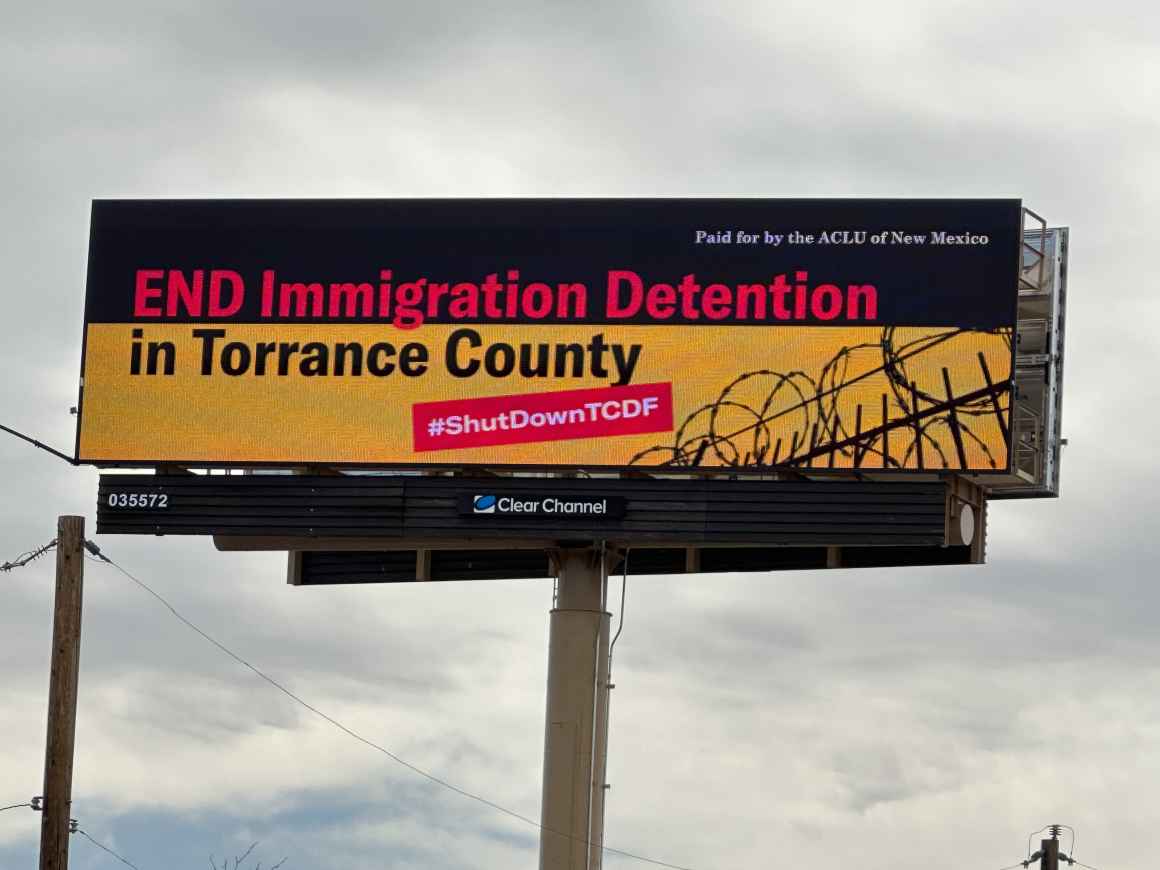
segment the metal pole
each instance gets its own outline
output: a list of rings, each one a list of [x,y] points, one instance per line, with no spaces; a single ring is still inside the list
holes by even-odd
[[[598,642],[596,674],[593,745],[593,764],[591,778],[591,796],[589,816],[589,870],[601,870],[603,853],[604,806],[607,786],[606,779],[610,692],[610,659],[611,615],[607,608],[607,563],[602,554],[602,564],[600,565],[603,601]]]
[[[50,677],[40,857],[40,870],[67,870],[70,827],[70,819],[83,591],[83,562],[84,518],[76,516],[60,516],[58,520],[56,551],[56,590]]]
[[[604,553],[589,548],[557,551],[558,579],[557,602],[550,615],[550,627],[543,788],[542,792],[540,870],[596,870],[601,866],[607,737],[608,653],[610,614],[605,610],[607,584]]]

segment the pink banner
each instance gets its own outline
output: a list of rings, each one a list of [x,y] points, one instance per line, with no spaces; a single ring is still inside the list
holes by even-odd
[[[672,391],[670,383],[652,383],[626,386],[419,403],[412,406],[414,449],[418,452],[508,444],[527,443],[672,431],[673,425]]]

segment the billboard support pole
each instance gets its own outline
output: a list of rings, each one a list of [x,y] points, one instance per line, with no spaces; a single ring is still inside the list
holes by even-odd
[[[599,549],[571,549],[555,551],[553,557],[558,573],[557,605],[550,611],[550,622],[543,783],[541,817],[540,870],[597,870],[601,867],[607,746],[608,662],[610,614],[606,611],[608,555],[602,545]]]

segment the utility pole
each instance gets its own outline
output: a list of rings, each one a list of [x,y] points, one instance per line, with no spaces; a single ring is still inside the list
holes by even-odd
[[[40,870],[67,870],[76,715],[83,589],[84,517],[62,515],[58,520],[56,547],[56,585],[47,728],[40,857]]]
[[[558,570],[558,594],[555,608],[551,611],[541,821],[540,870],[599,870],[602,863],[603,826],[607,743],[608,663],[610,614],[605,610],[607,583],[604,549],[564,549],[553,554]]]
[[[1058,870],[1059,866],[1059,841],[1053,831],[1052,839],[1048,840],[1041,840],[1041,849],[1040,866],[1041,870]]]
[[[1051,839],[1041,840],[1041,848],[1021,864],[1026,868],[1038,858],[1040,870],[1058,870],[1061,856],[1068,864],[1075,864],[1074,859],[1067,855],[1061,855],[1059,851],[1059,836],[1062,829],[1067,826],[1054,824],[1048,827]]]

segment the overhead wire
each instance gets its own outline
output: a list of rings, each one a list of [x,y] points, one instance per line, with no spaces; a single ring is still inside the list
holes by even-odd
[[[609,650],[609,674],[611,674],[611,667],[613,652],[617,641],[623,629],[624,623],[624,612],[626,596],[626,590],[628,567],[628,561],[630,552],[630,548],[625,548],[622,566],[622,588],[620,608],[618,616],[618,627],[616,632],[612,639]]]
[[[576,837],[569,833],[553,829],[518,812],[503,806],[480,795],[457,786],[407,761],[380,744],[362,735],[308,702],[271,676],[226,646],[183,615],[163,596],[118,563],[107,556],[91,541],[85,540],[85,547],[95,557],[112,567],[155,599],[179,621],[226,655],[296,703],[355,740],[382,754],[403,767],[439,786],[537,829],[573,840],[581,840],[608,853],[672,870],[694,870],[690,867],[672,863],[594,842],[586,837]]]
[[[74,832],[82,836],[94,845],[101,849],[125,865],[136,870],[140,870],[140,868],[118,853],[102,844],[92,837],[83,829],[77,828]]]
[[[38,548],[26,551],[18,555],[14,560],[5,562],[0,565],[0,572],[8,572],[16,568],[23,567],[53,549],[57,542],[54,538],[53,540]]]
[[[1068,853],[1071,858],[1074,859],[1076,836],[1075,830],[1071,826],[1062,824],[1057,826],[1062,829],[1067,829],[1071,835],[1071,844]]]
[[[79,465],[78,461],[59,450],[47,445],[32,437],[2,424],[0,424],[0,430],[12,435],[67,462],[71,465],[75,466]]]
[[[87,832],[82,829],[73,821],[70,833],[76,833],[81,835],[99,848],[103,850],[124,864],[136,870],[141,870],[137,866],[121,855],[92,838]],[[31,802],[26,802],[3,807],[0,807],[0,812],[20,808],[27,808],[38,809],[38,807]]]
[[[1057,838],[1060,831],[1065,829],[1069,832],[1071,837],[1069,853],[1060,853],[1060,860],[1065,861],[1070,865],[1077,865],[1093,870],[1097,870],[1075,859],[1076,830],[1071,826],[1064,824],[1051,824],[1032,832],[1028,835],[1027,858],[1018,865],[1013,866],[1026,868],[1034,860],[1040,857],[1040,852],[1032,853],[1031,848],[1034,837],[1046,831],[1051,832],[1053,840]],[[1013,870],[1013,868],[1004,868],[1004,870]]]
[[[321,718],[350,737],[379,752],[407,769],[437,785],[538,829],[575,840],[582,839],[550,828],[524,815],[457,786],[409,762],[377,743],[361,735],[306,701],[269,675],[227,647],[184,616],[165,598],[122,566],[104,554],[94,542],[87,540],[83,543],[91,561],[109,565],[161,603],[174,617],[214,646],[299,705]],[[1030,849],[1035,835],[1051,829],[1067,829],[1071,835],[1071,854],[1066,860],[1089,870],[1098,869],[1074,859],[1076,831],[1069,825],[1049,825],[1028,834],[1027,860],[1001,869],[1012,870],[1026,866],[1035,858]],[[586,840],[587,846],[600,848],[605,852],[673,870],[693,870],[688,867],[678,865]],[[58,542],[54,539],[45,545],[22,553],[14,560],[0,564],[0,571],[7,571],[26,565],[55,547]],[[629,553],[626,549],[623,559],[621,601],[618,627],[609,647],[609,677],[611,673],[612,652],[623,629]],[[127,866],[139,870],[134,864],[94,839],[84,830],[76,828],[76,832]],[[35,806],[26,802],[0,807],[0,812]]]

